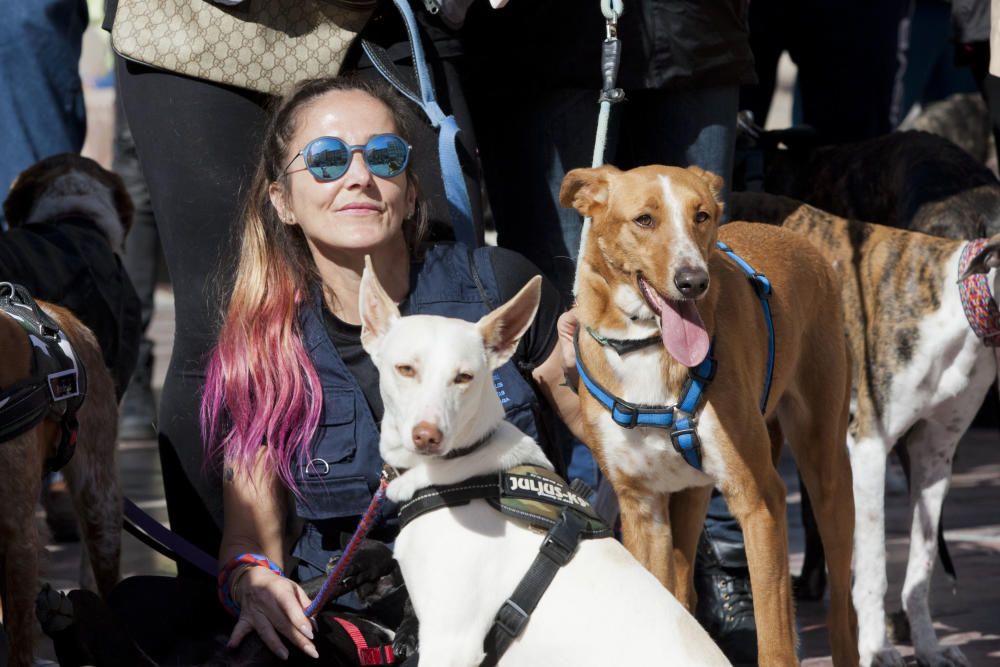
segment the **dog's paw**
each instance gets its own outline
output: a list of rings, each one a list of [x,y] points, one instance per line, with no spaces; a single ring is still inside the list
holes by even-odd
[[[385,576],[393,574],[399,565],[394,561],[392,550],[383,543],[374,540],[364,539],[355,553],[354,557],[343,574],[341,585],[343,591],[357,590],[362,600],[366,600],[379,592],[381,581]],[[391,587],[391,581],[385,584]]]
[[[923,667],[971,667],[971,664],[960,650],[959,648],[952,646],[950,647],[938,647],[938,649],[929,653],[917,653],[917,663]]]
[[[386,497],[390,500],[397,503],[401,503],[409,501],[418,489],[418,480],[414,479],[412,475],[404,475],[392,481],[388,486],[386,490]]]
[[[74,608],[72,603],[66,595],[53,588],[46,582],[37,595],[35,606],[36,616],[40,623],[43,632],[50,636],[66,629],[75,623]]]
[[[418,650],[419,624],[417,617],[413,609],[411,601],[407,599],[403,607],[403,618],[399,626],[396,630],[393,642],[393,650],[396,655],[405,658],[417,654]]]

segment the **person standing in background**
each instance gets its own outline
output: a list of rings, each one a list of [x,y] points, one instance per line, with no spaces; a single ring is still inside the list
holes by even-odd
[[[87,130],[82,86],[78,70],[84,31],[88,24],[88,12],[85,0],[4,0],[4,20],[0,22],[0,186],[4,193],[19,173],[42,158],[65,152],[80,153]]]

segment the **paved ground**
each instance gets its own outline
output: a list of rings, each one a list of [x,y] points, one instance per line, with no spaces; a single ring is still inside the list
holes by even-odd
[[[932,596],[932,609],[944,642],[961,646],[973,665],[1000,664],[1000,515],[997,510],[1000,505],[1000,434],[980,430],[968,433],[960,446],[952,490],[946,502],[947,534],[959,577],[954,589],[941,571],[936,574]],[[167,521],[155,442],[121,442],[119,461],[125,494],[158,519]],[[907,552],[909,512],[904,495],[892,495],[887,499],[890,590],[886,608],[891,611],[900,609],[899,598]],[[813,667],[831,664],[824,623],[825,603],[806,603],[798,609],[803,664]],[[167,289],[157,292],[157,308],[151,334],[156,342],[155,385],[160,388],[173,333],[173,297]],[[44,578],[60,589],[77,587],[80,549],[78,545],[48,546]],[[126,534],[123,549],[123,576],[138,574],[172,574],[172,564]],[[795,473],[790,460],[782,461],[782,471],[788,487],[792,570],[797,571],[801,563],[802,534],[798,519],[799,503]],[[52,659],[51,646],[40,640],[38,657]],[[901,647],[905,655],[910,653],[908,646]]]

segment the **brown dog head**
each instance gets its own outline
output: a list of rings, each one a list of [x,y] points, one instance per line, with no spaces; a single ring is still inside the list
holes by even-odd
[[[624,316],[633,321],[659,318],[665,344],[678,360],[689,365],[702,359],[708,348],[708,339],[694,303],[708,292],[709,284],[709,259],[714,249],[723,206],[719,196],[723,186],[722,178],[696,167],[683,168],[660,166],[646,166],[623,172],[609,165],[594,169],[577,169],[569,172],[562,183],[560,199],[563,206],[571,206],[592,219],[584,260],[593,265],[618,292],[611,298]],[[671,336],[685,337],[687,344]]]
[[[25,170],[15,179],[3,204],[6,221],[11,228],[32,223],[49,221],[70,215],[78,215],[91,219],[103,232],[116,252],[120,252],[124,238],[133,223],[134,205],[122,180],[118,175],[103,168],[97,162],[76,154],[65,153],[43,159]]]

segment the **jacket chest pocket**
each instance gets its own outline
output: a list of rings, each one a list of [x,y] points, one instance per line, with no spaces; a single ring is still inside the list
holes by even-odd
[[[318,519],[357,515],[364,512],[371,497],[366,478],[367,468],[365,457],[359,455],[355,395],[351,390],[324,390],[323,413],[320,418],[313,446],[300,478],[302,498],[299,504],[299,513],[306,519]],[[363,443],[377,448],[377,439],[373,443]]]
[[[357,452],[355,395],[351,390],[324,391],[323,407],[310,453],[310,459],[306,465],[303,476],[307,479],[318,477],[329,478],[338,476],[338,468],[353,463]]]

